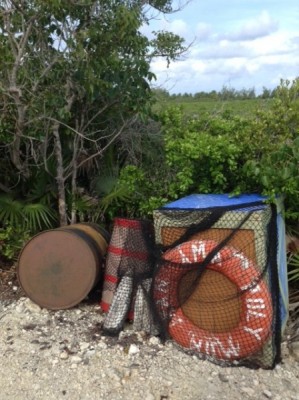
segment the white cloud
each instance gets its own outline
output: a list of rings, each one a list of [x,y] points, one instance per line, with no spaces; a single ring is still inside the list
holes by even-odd
[[[200,91],[220,90],[225,85],[229,85],[237,89],[256,87],[257,91],[265,87],[272,88],[279,84],[280,78],[291,79],[299,75],[299,38],[297,24],[292,27],[285,24],[285,19],[280,20],[280,14],[273,15],[266,11],[257,12],[255,18],[245,19],[241,15],[236,24],[234,16],[230,22],[231,30],[227,30],[228,22],[225,28],[219,25],[213,25],[213,21],[205,22],[200,14],[201,20],[193,21],[193,25],[182,19],[175,19],[169,26],[165,22],[164,28],[187,38],[197,37],[184,60],[172,63],[167,70],[166,63],[160,60],[155,60],[151,67],[158,78],[158,84],[163,83],[165,88],[171,92],[185,92],[194,93]]]
[[[173,21],[165,26],[164,29],[166,29],[180,36],[185,37],[189,34],[189,28],[186,22],[180,19],[177,19]]]
[[[207,39],[211,36],[212,32],[212,26],[206,23],[201,22],[197,24],[195,31],[196,37],[198,40],[202,40]]]
[[[249,42],[245,43],[246,48],[250,50],[256,55],[274,55],[279,56],[285,54],[291,54],[293,51],[298,53],[299,49],[299,41],[294,40],[290,34],[286,32],[277,32],[277,33]]]
[[[266,36],[278,30],[279,25],[277,20],[270,17],[269,13],[267,11],[263,11],[263,12],[253,19],[247,21],[236,31],[229,33],[225,35],[228,39],[233,40],[240,40],[244,41],[249,40],[253,40],[257,38]]]
[[[202,59],[225,59],[245,56],[249,56],[250,50],[243,45],[239,43],[234,42],[220,41],[221,42],[211,43],[209,45],[203,46],[199,45],[197,48],[197,55]]]

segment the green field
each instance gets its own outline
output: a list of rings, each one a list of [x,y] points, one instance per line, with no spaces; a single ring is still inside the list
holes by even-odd
[[[164,110],[169,107],[177,106],[181,107],[186,115],[190,116],[194,115],[199,115],[206,112],[211,113],[220,113],[226,111],[230,111],[234,114],[246,117],[249,117],[253,115],[257,109],[267,109],[273,100],[271,99],[265,99],[229,100],[216,100],[204,99],[200,100],[188,99],[181,99],[177,98],[175,99],[159,99],[154,107],[154,111],[159,111]]]

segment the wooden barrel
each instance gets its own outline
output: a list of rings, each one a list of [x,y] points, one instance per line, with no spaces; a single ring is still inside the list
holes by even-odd
[[[237,286],[224,275],[218,272],[208,269],[206,269],[202,274],[195,288],[192,287],[192,283],[197,279],[198,271],[191,271],[184,275],[179,284],[178,290],[179,302],[183,302],[179,298],[184,296],[186,291],[192,289],[192,295],[188,297],[187,301],[183,303],[181,307],[185,316],[195,325],[209,332],[219,333],[220,332],[228,332],[237,327],[240,322],[242,311],[242,305],[241,296],[239,295]]]
[[[54,310],[70,308],[81,302],[98,282],[103,268],[104,258],[109,240],[109,234],[103,229],[94,224],[80,223],[56,229],[44,231],[36,235],[25,245],[20,254],[17,266],[17,274],[19,282],[27,296],[39,306]]]
[[[239,325],[242,305],[238,293],[237,287],[228,279],[224,275],[212,270],[207,270],[202,275],[200,280],[191,297],[182,307],[184,314],[196,325],[208,331],[217,333],[222,332],[226,332]],[[236,249],[243,252],[247,258],[256,262],[256,253],[253,229],[239,229],[230,240],[229,244]],[[232,229],[224,228],[211,228],[195,234],[188,240],[213,240],[217,242],[222,242],[232,233]],[[186,231],[187,227],[161,227],[161,234],[163,245],[170,245],[180,238]],[[186,285],[186,283],[191,281],[196,272],[190,272],[181,280],[180,288],[181,292]]]

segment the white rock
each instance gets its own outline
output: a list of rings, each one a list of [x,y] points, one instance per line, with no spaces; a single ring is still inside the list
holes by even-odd
[[[139,353],[140,351],[139,347],[136,345],[135,344],[131,344],[129,348],[128,353],[129,355],[133,355]]]
[[[33,313],[40,313],[42,309],[41,308],[39,305],[33,302],[29,299],[27,299],[27,300],[24,304],[27,310],[28,310]]]
[[[272,398],[272,393],[268,390],[264,390],[263,393],[264,396],[268,398]]]
[[[78,345],[80,346],[80,350],[82,351],[87,350],[90,346],[90,344],[86,342],[82,342]]]
[[[61,353],[59,357],[61,358],[59,359],[65,360],[69,358],[69,354],[65,351],[61,352]]]
[[[17,313],[22,314],[24,313],[24,307],[23,303],[19,303],[19,305],[18,303],[15,309]]]
[[[299,362],[299,341],[298,341],[291,343],[289,346],[290,353],[294,358],[295,360]]]
[[[160,339],[157,337],[154,336],[150,338],[148,342],[150,345],[160,345],[161,343]]]
[[[172,381],[164,381],[164,383],[165,385],[170,387],[171,385],[172,387],[173,383]]]
[[[253,396],[255,394],[255,390],[251,388],[247,387],[242,387],[241,390],[242,392],[250,396]]]
[[[71,361],[73,362],[71,363],[77,364],[81,363],[83,361],[81,357],[77,356],[72,356]]]
[[[97,346],[98,348],[103,349],[107,349],[108,345],[104,342],[102,342],[102,341],[98,343]]]
[[[146,394],[144,400],[155,400],[155,396],[151,393],[150,392]]]
[[[229,382],[229,377],[226,375],[220,372],[218,375],[219,379],[223,382],[225,382],[223,383]]]
[[[127,368],[126,367],[123,371],[123,376],[126,378],[130,377],[132,372],[131,369]]]

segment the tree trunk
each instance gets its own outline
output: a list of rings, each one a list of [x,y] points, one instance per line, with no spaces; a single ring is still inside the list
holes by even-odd
[[[64,226],[67,225],[67,210],[65,192],[65,186],[64,173],[63,162],[62,149],[59,132],[59,126],[60,126],[59,122],[55,122],[53,126],[53,133],[55,146],[54,149],[57,164],[56,173],[56,179],[58,191],[58,207],[60,222],[60,226]]]
[[[30,19],[23,34],[19,40],[17,40],[13,33],[10,31],[11,25],[10,13],[7,13],[4,17],[4,29],[6,34],[7,34],[11,49],[14,56],[14,61],[12,69],[9,75],[9,85],[8,92],[13,99],[17,110],[16,129],[14,139],[11,148],[11,161],[15,166],[25,177],[29,178],[29,172],[27,162],[29,160],[22,161],[20,148],[21,146],[21,140],[24,134],[24,128],[26,113],[26,107],[22,99],[22,93],[21,89],[18,85],[18,74],[26,49],[27,42],[33,26],[34,16]]]
[[[78,170],[77,161],[79,145],[81,139],[79,135],[75,135],[73,142],[73,153],[72,162],[71,183],[72,196],[71,217],[71,223],[73,224],[77,222],[77,211],[75,201],[75,199],[77,195],[77,174]],[[76,130],[79,130],[78,125],[76,122]]]
[[[26,171],[25,165],[22,163],[20,151],[21,141],[24,132],[25,114],[25,107],[22,103],[21,98],[21,89],[14,87],[9,90],[13,97],[17,108],[17,114],[14,139],[12,143],[11,150],[11,161],[20,172],[24,174],[27,178],[29,175],[28,171]]]
[[[71,220],[71,224],[75,224],[77,221],[77,214],[74,200],[76,195],[77,189],[77,166],[75,165],[73,166],[72,177],[72,201]]]

